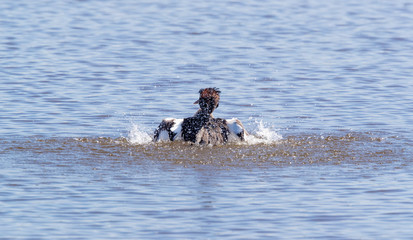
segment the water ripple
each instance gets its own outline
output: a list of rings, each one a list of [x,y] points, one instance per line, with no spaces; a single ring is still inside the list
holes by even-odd
[[[182,238],[198,239],[247,238],[395,239],[411,237],[412,229],[399,227],[412,225],[411,170],[413,111],[412,53],[413,5],[405,0],[377,1],[222,1],[195,2],[179,1],[21,1],[0,1],[0,159],[1,237],[50,239],[67,238],[91,239]],[[198,97],[198,90],[205,87],[218,87],[222,90],[221,103],[214,115],[223,118],[239,118],[254,136],[247,144],[232,144],[210,148],[181,143],[152,143],[150,135],[164,117],[190,117],[198,108],[192,104]]]

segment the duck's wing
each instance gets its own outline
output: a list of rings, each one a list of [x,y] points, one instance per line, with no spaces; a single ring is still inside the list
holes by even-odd
[[[154,138],[153,138],[155,142],[160,141],[172,141],[180,139],[182,134],[181,135],[182,125],[183,119],[167,118],[162,120],[158,127],[154,132]]]
[[[246,136],[248,135],[248,133],[241,122],[241,121],[236,118],[231,118],[233,119],[226,120],[227,125],[229,130],[229,140],[234,139],[239,141],[244,141]]]

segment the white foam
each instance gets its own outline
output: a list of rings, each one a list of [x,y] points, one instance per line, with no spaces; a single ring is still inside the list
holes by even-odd
[[[152,142],[152,138],[147,132],[143,131],[141,127],[140,126],[136,124],[132,124],[132,126],[129,132],[128,137],[129,142],[133,144],[146,144]]]
[[[259,121],[255,120],[256,129],[251,133],[246,136],[246,142],[249,144],[270,144],[275,143],[280,140],[282,139],[282,135],[278,133],[277,132],[274,128],[273,126],[269,127],[264,124],[262,120]]]

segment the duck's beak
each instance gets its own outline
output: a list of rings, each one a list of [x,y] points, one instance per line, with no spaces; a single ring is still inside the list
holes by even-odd
[[[194,104],[199,104],[199,99],[193,103]]]

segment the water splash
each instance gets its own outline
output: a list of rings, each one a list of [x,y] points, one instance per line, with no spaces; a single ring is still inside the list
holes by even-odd
[[[256,120],[254,120],[255,129],[247,136],[246,137],[246,142],[251,145],[256,144],[271,144],[277,142],[282,139],[282,135],[277,132],[274,128],[273,126],[269,127],[261,120],[260,121]]]
[[[143,144],[147,144],[151,142],[152,142],[152,138],[140,125],[132,123],[132,125],[129,131],[128,137],[128,141],[132,144],[139,144],[139,145]]]
[[[281,134],[279,134],[273,126],[267,126],[262,120],[258,121],[259,120],[254,120],[253,124],[248,124],[251,129],[246,130],[250,133],[245,137],[246,141],[242,144],[250,145],[259,144],[272,144],[277,142],[283,138]],[[129,143],[134,144],[140,145],[147,144],[152,142],[152,136],[148,132],[150,131],[140,125],[135,123],[131,123],[127,139]]]

